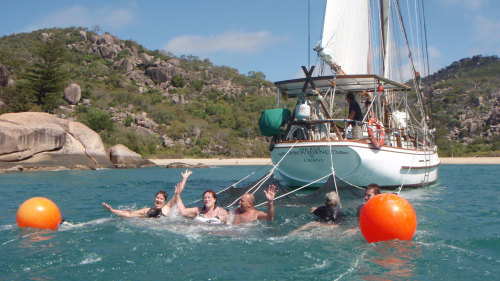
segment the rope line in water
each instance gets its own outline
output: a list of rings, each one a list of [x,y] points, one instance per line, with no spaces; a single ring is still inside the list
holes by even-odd
[[[272,161],[269,162],[260,168],[255,171],[252,172],[235,183],[216,193],[217,195],[227,190],[232,187],[236,188],[238,183],[240,183],[249,177],[263,169],[263,168],[272,164]],[[197,200],[192,202],[187,204],[187,205],[191,205],[198,202],[202,201],[204,199],[199,199]]]
[[[277,200],[288,195],[296,192],[317,182],[322,180],[330,176],[332,174],[330,173],[325,176],[307,184],[292,191],[286,193],[275,198],[274,200]],[[266,203],[267,202],[263,202],[259,204],[254,207],[258,207]]]
[[[298,139],[289,149],[276,165],[273,165],[273,166],[268,173],[268,175],[257,185],[251,188],[249,191],[256,189],[251,193],[253,194],[258,190],[259,190],[263,182],[267,181],[272,174],[273,174],[275,169],[279,166],[282,161],[289,153],[295,146],[298,142]],[[239,196],[236,200],[226,207],[230,207],[240,200],[242,196]]]
[[[342,207],[340,195],[338,191],[338,189],[336,179],[336,174],[334,168],[333,157],[332,150],[332,146],[330,142],[330,135],[328,135],[328,141],[330,153],[331,163],[331,174],[333,177],[334,182],[335,190],[340,200],[339,205],[341,209]]]
[[[336,281],[341,280],[344,276],[349,274],[353,272],[356,268],[358,268],[359,263],[360,259],[364,256],[367,251],[366,250],[358,257],[357,257],[353,265],[345,272],[340,275],[335,279],[334,280]]]

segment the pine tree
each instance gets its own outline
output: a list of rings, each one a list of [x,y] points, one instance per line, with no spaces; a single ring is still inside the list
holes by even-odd
[[[49,112],[57,107],[62,102],[63,90],[66,75],[62,67],[66,50],[61,40],[56,39],[52,39],[39,45],[34,51],[34,61],[33,65],[27,68],[26,78],[27,80],[26,89],[28,93],[34,97],[35,103],[42,107],[44,111]]]

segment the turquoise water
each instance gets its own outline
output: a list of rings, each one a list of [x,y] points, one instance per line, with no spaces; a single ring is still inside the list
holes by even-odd
[[[158,220],[121,218],[106,212],[101,205],[104,200],[116,208],[137,208],[152,205],[155,192],[161,188],[172,194],[175,183],[180,180],[180,169],[154,168],[123,170],[33,172],[0,175],[0,280],[69,280],[149,280],[159,278],[165,280],[285,280],[294,279],[321,280],[498,280],[500,273],[500,165],[441,165],[438,183],[425,188],[405,190],[400,194],[414,206],[418,220],[417,232],[411,242],[394,241],[371,244],[366,242],[357,228],[354,208],[345,208],[348,218],[337,228],[321,228],[308,230],[295,235],[288,234],[311,220],[310,206],[277,206],[275,222],[259,222],[244,226],[221,226],[201,225],[175,215]],[[221,190],[256,170],[253,180],[269,171],[268,167],[254,166],[195,168],[183,195],[184,202],[191,202],[200,198],[205,189]],[[18,228],[15,219],[18,207],[26,200],[35,196],[48,197],[57,204],[68,223],[53,231]]]

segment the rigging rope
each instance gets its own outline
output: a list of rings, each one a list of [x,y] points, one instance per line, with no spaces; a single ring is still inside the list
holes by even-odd
[[[415,153],[413,157],[407,173],[406,174],[403,178],[403,179],[402,183],[397,192],[398,197],[403,187],[410,172],[414,161],[415,161],[415,157],[417,156],[417,152],[419,151],[415,151]]]
[[[335,190],[340,200],[339,203],[340,208],[342,208],[341,200],[337,185],[335,172],[333,162],[332,146],[330,142],[330,137],[328,134],[328,140],[330,153],[331,163],[331,174],[333,177],[335,188]]]
[[[235,183],[216,193],[216,195],[217,195],[227,190],[232,187],[236,188],[237,184],[241,183],[243,181],[257,172],[258,172],[270,164],[272,164],[272,161],[269,162],[260,168],[258,170],[254,171],[241,179]],[[201,199],[197,200],[187,204],[185,205],[190,205],[194,204],[203,200],[204,199]]]
[[[253,187],[248,191],[251,191],[252,189],[256,189],[251,193],[253,194],[258,190],[259,190],[263,182],[264,183],[274,172],[274,171],[279,165],[282,161],[289,153],[295,146],[298,143],[298,139],[289,149],[285,154],[278,162],[276,165],[274,165],[268,173],[268,175],[264,178],[266,179],[262,181],[257,185]],[[225,207],[230,207],[240,200],[242,196],[239,196],[237,199],[227,206]]]
[[[330,176],[331,174],[331,173],[327,175],[314,181],[307,184],[303,186],[298,188],[279,196],[274,199],[275,200],[279,199],[288,195],[296,192],[302,189],[320,181]],[[254,207],[258,207],[266,203],[267,202],[263,202],[259,204]]]

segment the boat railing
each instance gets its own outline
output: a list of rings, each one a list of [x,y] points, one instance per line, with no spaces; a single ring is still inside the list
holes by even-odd
[[[370,142],[370,138],[368,134],[368,123],[344,118],[345,119],[324,119],[302,120],[296,120],[289,122],[287,128],[282,135],[282,139],[287,140],[347,140],[352,139],[349,127],[351,122],[357,122],[358,126],[363,126],[363,134],[360,140]],[[427,137],[421,129],[415,126],[410,126],[406,128],[392,128],[384,127],[385,146],[413,149],[429,148],[431,145]]]
[[[339,140],[350,139],[346,134],[345,129],[349,127],[349,123],[354,122],[361,126],[366,127],[367,122],[356,121],[349,119],[314,119],[310,120],[295,120],[288,123],[289,125],[282,136],[287,140],[295,139],[302,140],[310,140],[333,139]]]

